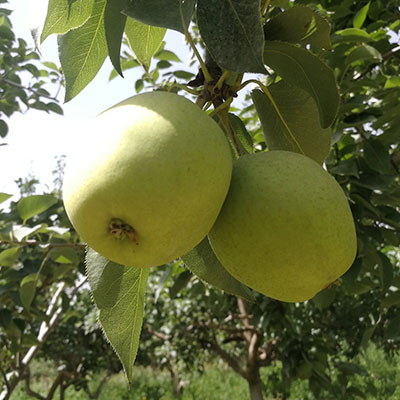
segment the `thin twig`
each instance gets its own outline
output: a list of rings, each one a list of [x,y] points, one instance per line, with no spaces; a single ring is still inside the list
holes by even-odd
[[[19,246],[46,246],[46,248],[53,248],[72,247],[85,249],[86,245],[81,243],[45,243],[34,240],[19,241],[11,240],[0,240],[0,245]]]
[[[0,81],[12,86],[25,90],[27,90],[31,92],[38,97],[44,97],[54,101],[58,101],[57,98],[51,96],[40,92],[32,88],[24,86],[15,82],[9,80],[5,78],[0,78]]]

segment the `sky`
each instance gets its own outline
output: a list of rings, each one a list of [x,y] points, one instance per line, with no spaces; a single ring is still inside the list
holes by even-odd
[[[135,94],[134,82],[142,73],[139,67],[125,74],[125,79],[118,77],[109,82],[108,77],[112,69],[111,62],[107,59],[99,73],[95,78],[78,96],[67,103],[63,104],[64,93],[62,89],[59,97],[65,116],[34,110],[30,110],[25,113],[15,113],[8,122],[9,132],[5,139],[0,141],[8,144],[0,147],[0,191],[15,195],[19,192],[15,180],[21,177],[33,176],[39,179],[41,183],[38,191],[43,192],[52,187],[53,178],[52,173],[56,166],[56,156],[66,155],[78,145],[87,120],[93,117],[113,105]],[[48,0],[10,0],[5,6],[13,11],[11,18],[15,35],[22,38],[32,47],[34,46],[29,29],[42,25],[46,14]],[[183,40],[183,35],[169,30],[166,37],[166,49],[173,50],[186,65],[190,56]],[[51,35],[41,46],[42,61],[51,61],[59,65],[56,40],[56,35]]]

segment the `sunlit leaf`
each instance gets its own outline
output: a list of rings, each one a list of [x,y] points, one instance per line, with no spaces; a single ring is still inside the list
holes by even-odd
[[[144,295],[150,268],[143,268],[127,267],[111,262],[92,250],[88,250],[86,258],[86,270],[94,301],[99,309],[99,321],[106,337],[117,353],[123,365],[129,382],[132,382],[134,364],[139,344],[139,339],[142,326],[144,306]]]
[[[92,80],[97,74],[103,64],[108,52],[104,29],[104,22],[105,0],[95,0],[92,14],[85,24],[74,30],[67,33],[59,38],[59,55],[66,82],[65,102],[69,101],[84,89]]]
[[[47,194],[42,195],[33,195],[23,198],[19,201],[17,206],[18,212],[21,218],[25,221],[32,217],[41,213],[45,211],[57,202],[57,200],[54,196]]]
[[[73,1],[69,0],[49,0],[48,3],[47,14],[40,40],[42,43],[50,34],[63,34],[82,25],[90,17],[93,8],[94,0],[77,0]]]
[[[159,50],[166,32],[165,28],[156,27],[144,24],[131,18],[128,18],[125,28],[125,32],[130,46],[136,57],[147,70],[150,68],[151,57]]]

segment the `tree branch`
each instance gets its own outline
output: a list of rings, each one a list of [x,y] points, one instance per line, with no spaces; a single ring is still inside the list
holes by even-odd
[[[0,240],[0,245],[22,246],[42,246],[46,244],[35,240],[18,241],[12,240]],[[86,245],[81,243],[46,243],[48,249],[49,248],[56,248],[67,247],[80,248],[85,249]]]
[[[155,336],[160,339],[165,340],[169,340],[170,338],[170,336],[160,332],[156,331],[153,330],[149,324],[146,324],[146,328],[149,333]]]
[[[253,335],[251,331],[255,329],[253,325],[251,325],[246,305],[244,300],[243,299],[238,297],[237,300],[238,307],[240,311],[240,314],[243,315],[242,322],[247,331],[244,332],[244,336],[248,345],[249,347],[252,339],[252,335]]]
[[[42,400],[46,400],[46,398],[31,389],[30,384],[30,371],[28,367],[25,372],[25,390],[28,395],[37,399]]]
[[[247,375],[245,370],[241,367],[241,363],[239,358],[236,357],[231,355],[221,348],[216,341],[204,341],[206,340],[202,341],[207,345],[207,348],[213,351],[221,357],[233,370],[245,379],[247,379]]]
[[[15,82],[9,80],[5,78],[0,78],[0,81],[5,83],[11,86],[28,91],[29,91],[38,97],[44,97],[51,100],[55,101],[59,101],[56,98],[51,96],[44,93],[42,93],[32,88],[24,86]]]

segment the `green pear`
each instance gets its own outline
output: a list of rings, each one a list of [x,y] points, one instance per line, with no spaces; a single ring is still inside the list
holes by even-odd
[[[270,151],[242,156],[234,164],[230,189],[220,214],[209,235],[211,245],[219,261],[236,279],[269,297],[288,302],[299,302],[307,300],[339,278],[351,266],[356,254],[356,233],[351,211],[344,193],[335,179],[318,164],[306,156],[297,153],[285,151]]]
[[[206,236],[217,218],[229,188],[232,170],[232,158],[229,145],[222,131],[216,123],[196,105],[187,99],[172,93],[158,91],[138,95],[121,102],[98,116],[82,132],[82,140],[79,144],[80,150],[68,160],[63,189],[63,196],[66,212],[76,230],[87,244],[99,253],[110,260],[123,265],[141,267],[158,266],[171,261],[191,250]]]

